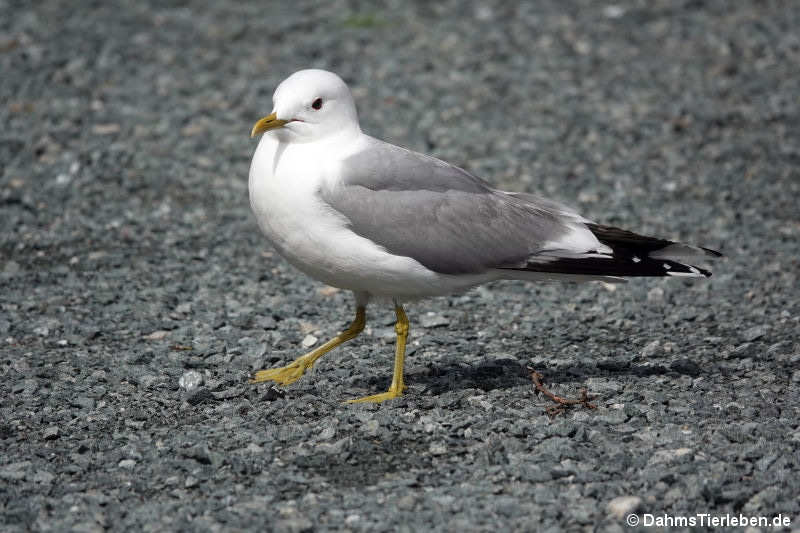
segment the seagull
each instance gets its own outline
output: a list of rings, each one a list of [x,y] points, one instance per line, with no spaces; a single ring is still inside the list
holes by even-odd
[[[721,256],[717,251],[639,234],[590,221],[568,207],[536,195],[495,189],[487,182],[452,164],[374,138],[361,131],[352,92],[338,75],[317,68],[297,71],[279,84],[274,93],[272,112],[255,123],[250,137],[261,135],[249,171],[249,199],[259,226],[276,251],[300,271],[331,286],[354,292],[355,317],[349,327],[327,342],[285,366],[255,372],[251,383],[270,382],[287,385],[299,379],[321,356],[360,334],[366,325],[366,305],[372,300],[394,303],[396,340],[393,378],[388,391],[349,401],[353,402],[380,402],[401,396],[405,388],[403,375],[405,348],[410,325],[402,304],[410,301],[457,292],[497,280],[623,281],[632,276],[709,277],[710,271],[688,263],[696,258]]]

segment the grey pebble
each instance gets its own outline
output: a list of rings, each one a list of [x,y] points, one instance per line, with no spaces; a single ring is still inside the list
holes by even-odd
[[[128,469],[132,469],[136,466],[137,462],[136,460],[132,459],[122,459],[118,464],[119,468]]]
[[[447,318],[441,315],[433,313],[426,313],[420,317],[419,321],[420,325],[424,328],[437,328],[446,326],[451,323]]]
[[[96,403],[95,399],[85,396],[77,396],[70,400],[71,405],[80,408],[87,409],[94,409]]]
[[[701,374],[702,370],[700,366],[695,362],[689,359],[680,359],[675,361],[670,364],[670,369],[681,374],[683,374],[695,377]]]
[[[623,409],[607,409],[600,412],[594,417],[594,420],[601,421],[613,425],[622,424],[629,418]]]
[[[641,354],[642,358],[648,359],[660,352],[661,344],[659,340],[654,340],[650,342],[642,349]]]
[[[204,387],[199,387],[190,392],[187,396],[186,400],[189,404],[194,406],[214,400],[216,400],[212,392],[208,388]]]
[[[44,470],[38,470],[33,476],[32,481],[39,484],[48,485],[52,483],[55,479],[55,475],[48,471]]]
[[[266,401],[273,401],[285,397],[286,393],[282,390],[271,385],[261,397],[261,400]]]
[[[675,448],[677,449],[659,450],[657,451],[650,457],[649,464],[655,464],[668,463],[687,456],[693,452],[690,448]]]
[[[769,331],[769,325],[759,325],[746,329],[742,334],[742,338],[747,342],[752,342],[757,340],[765,336]]]

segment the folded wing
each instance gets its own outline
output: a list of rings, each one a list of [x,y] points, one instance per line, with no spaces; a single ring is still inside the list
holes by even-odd
[[[529,194],[504,192],[493,189],[485,182],[461,169],[439,160],[373,139],[367,148],[344,161],[341,170],[342,179],[324,186],[319,191],[320,198],[347,220],[351,230],[396,255],[411,257],[432,271],[444,274],[476,274],[499,269],[514,277],[516,272],[533,272],[600,279],[612,276],[711,275],[708,271],[681,262],[681,258],[718,253],[665,240],[641,236],[621,229],[593,224],[565,206]]]

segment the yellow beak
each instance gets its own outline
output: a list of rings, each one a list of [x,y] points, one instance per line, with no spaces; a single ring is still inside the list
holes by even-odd
[[[289,121],[278,119],[276,113],[271,113],[271,114],[257,121],[251,131],[250,138],[270,130],[279,128],[285,125]]]

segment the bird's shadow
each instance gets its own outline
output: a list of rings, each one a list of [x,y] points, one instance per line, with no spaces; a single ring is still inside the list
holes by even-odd
[[[509,359],[481,363],[477,365],[460,364],[452,363],[444,365],[430,363],[425,370],[405,373],[405,383],[423,387],[425,394],[438,395],[451,390],[462,389],[480,389],[486,392],[491,390],[512,388],[531,381],[525,377],[524,368],[516,361]],[[370,390],[386,386],[387,376],[370,375],[352,382],[354,386]]]
[[[634,366],[627,361],[603,360],[593,364],[577,364],[555,368],[548,368],[546,364],[532,368],[511,358],[481,362],[477,366],[464,363],[429,364],[426,370],[406,374],[406,383],[423,387],[423,394],[437,396],[456,390],[477,389],[487,392],[494,390],[504,390],[526,385],[533,385],[530,371],[535,370],[542,374],[546,383],[580,383],[591,377],[600,378],[616,378],[623,376],[644,377],[650,375],[687,375],[695,377],[699,374],[695,368],[685,369],[674,364],[668,367],[663,365],[653,365],[645,367]],[[377,389],[386,386],[387,377],[371,376],[356,381],[353,385],[369,390]]]

